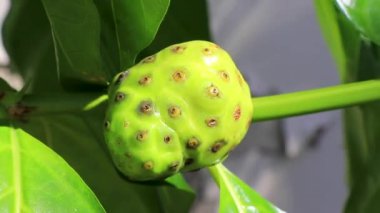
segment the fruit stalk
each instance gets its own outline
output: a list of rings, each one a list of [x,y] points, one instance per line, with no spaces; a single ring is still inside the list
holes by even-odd
[[[256,122],[282,118],[299,115],[343,108],[375,101],[380,101],[380,80],[369,80],[360,82],[346,84],[297,92],[285,94],[255,98],[252,99],[254,108],[253,121]]]
[[[360,82],[340,85],[336,86],[315,89],[298,92],[270,96],[254,98],[252,99],[254,106],[254,122],[258,122],[262,121],[319,112],[347,107],[363,104],[374,101],[380,101],[380,80],[370,80]],[[55,94],[47,94],[42,97],[39,95],[27,95],[21,100],[24,105],[36,107],[36,110],[29,113],[32,115],[41,115],[53,113],[57,113],[81,111],[85,109],[89,110],[90,106],[94,107],[107,99],[107,95],[102,95],[98,93],[90,93],[86,94],[81,94],[62,96]],[[0,119],[6,117],[0,116]]]

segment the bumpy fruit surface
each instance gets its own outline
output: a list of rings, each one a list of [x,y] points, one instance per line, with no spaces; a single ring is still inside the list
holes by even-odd
[[[358,30],[368,38],[380,46],[380,0],[336,0],[339,6],[345,14],[353,23]]]
[[[216,44],[204,41],[192,41],[170,46],[151,56],[144,59],[138,64],[128,70],[117,75],[110,86],[109,95],[109,105],[104,124],[106,141],[116,167],[130,179],[140,181],[164,178],[174,174],[179,171],[189,171],[212,165],[222,161],[235,146],[239,144],[246,133],[251,121],[253,108],[251,100],[250,89],[232,60],[228,54]]]

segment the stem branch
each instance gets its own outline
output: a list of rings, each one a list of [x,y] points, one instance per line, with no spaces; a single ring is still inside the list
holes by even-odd
[[[52,94],[36,95],[26,95],[22,98],[21,103],[26,106],[31,107],[33,110],[30,115],[42,115],[55,113],[76,112],[83,111],[87,111],[92,109],[99,105],[108,99],[108,96],[104,94],[94,93],[80,93],[78,94],[69,94],[65,95],[61,94],[57,95]]]
[[[360,82],[345,84],[323,88],[309,90],[285,94],[263,97],[253,98],[252,100],[254,108],[253,121],[256,122],[293,116],[330,110],[348,107],[375,101],[380,101],[380,80],[369,80]]]
[[[380,101],[380,80],[370,80],[359,82],[303,91],[285,94],[264,97],[252,98],[254,108],[253,119],[256,122],[293,116],[330,110],[368,103],[374,101]],[[63,94],[27,95],[23,96],[21,102],[23,106],[31,107],[32,111],[29,115],[42,115],[46,114],[85,111],[90,110],[104,102],[108,99],[108,95],[97,93],[80,93],[78,94]],[[0,112],[0,118],[3,117]],[[1,107],[1,99],[0,102]]]

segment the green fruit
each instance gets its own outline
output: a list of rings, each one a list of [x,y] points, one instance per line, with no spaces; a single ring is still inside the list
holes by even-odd
[[[339,6],[346,16],[352,21],[355,26],[363,35],[371,40],[380,46],[380,0],[336,0]]]
[[[181,171],[189,171],[198,169],[218,163],[224,159],[232,149],[238,145],[246,133],[252,118],[252,105],[249,87],[230,57],[225,51],[215,44],[205,41],[191,41],[167,47],[156,54],[144,59],[138,64],[128,70],[117,75],[110,86],[109,95],[109,104],[105,121],[105,138],[116,167],[125,175],[132,180],[143,181],[167,177]]]

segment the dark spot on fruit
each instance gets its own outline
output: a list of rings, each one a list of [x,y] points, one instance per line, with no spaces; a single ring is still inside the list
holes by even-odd
[[[132,157],[130,153],[126,152],[125,154],[124,152],[124,156],[130,159],[131,157],[132,159]]]
[[[136,136],[136,139],[140,141],[142,141],[146,140],[148,136],[148,132],[146,131],[139,131]]]
[[[185,166],[188,166],[194,163],[194,159],[193,158],[189,158],[185,160]]]
[[[169,165],[169,170],[172,171],[177,171],[178,168],[180,164],[178,161],[176,161],[172,163]]]
[[[152,170],[154,165],[152,161],[147,161],[143,164],[143,168],[146,170]]]
[[[121,92],[117,92],[115,96],[115,101],[118,102],[119,102],[125,99],[125,94]]]
[[[115,83],[118,84],[119,84],[127,77],[129,72],[128,71],[124,71],[126,72],[123,72],[119,74]]]
[[[170,50],[174,53],[182,53],[186,48],[186,47],[178,45],[175,46]]]
[[[212,97],[220,97],[220,92],[218,88],[214,85],[212,85],[208,87],[207,90],[209,96]]]
[[[224,140],[220,140],[216,142],[212,145],[211,150],[211,152],[216,153],[223,147],[228,143]]]
[[[220,71],[219,74],[222,79],[223,80],[227,82],[230,80],[229,74],[225,71]]]
[[[149,101],[144,101],[140,103],[139,110],[141,113],[149,115],[152,114],[153,110],[153,104]]]
[[[164,137],[164,142],[168,144],[169,143],[171,142],[172,138],[170,135],[168,135]]]
[[[203,50],[203,54],[208,55],[214,54],[213,53],[213,51],[209,48],[204,48]]]
[[[180,70],[176,70],[178,71],[175,71],[172,75],[173,80],[177,82],[180,82],[186,80],[186,74],[182,71]]]
[[[104,124],[105,129],[107,129],[107,131],[110,127],[110,122],[109,121],[105,121]]]
[[[170,117],[175,118],[179,117],[181,114],[181,109],[177,106],[171,106],[170,108],[169,106],[168,112],[170,116]]]
[[[145,86],[151,83],[152,80],[150,76],[144,76],[139,80],[139,84]]]
[[[151,63],[155,61],[156,57],[155,55],[151,55],[153,56],[149,56],[143,59],[142,62],[143,63],[147,64],[145,63]]]
[[[124,121],[123,125],[125,129],[126,128],[129,126],[129,122],[128,121]]]
[[[187,141],[186,146],[188,149],[196,149],[200,144],[199,140],[197,138],[193,137],[191,138]]]
[[[235,109],[233,115],[235,121],[240,119],[241,115],[241,107],[238,105]]]
[[[213,127],[217,126],[217,120],[214,118],[209,118],[211,119],[207,119],[205,122],[208,127]]]

